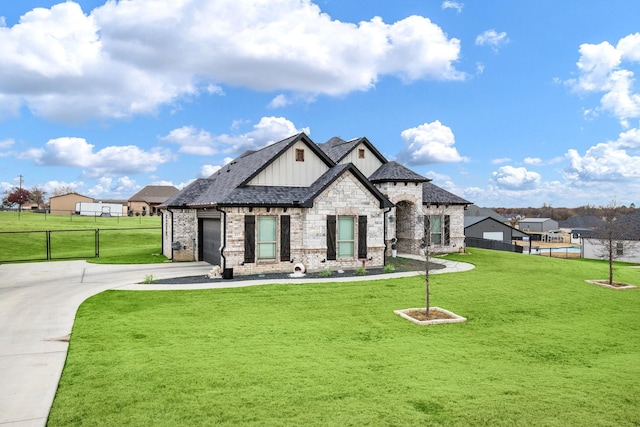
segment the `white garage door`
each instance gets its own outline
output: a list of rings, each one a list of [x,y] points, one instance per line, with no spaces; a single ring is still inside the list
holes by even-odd
[[[499,241],[503,241],[503,232],[483,232],[483,239]]]

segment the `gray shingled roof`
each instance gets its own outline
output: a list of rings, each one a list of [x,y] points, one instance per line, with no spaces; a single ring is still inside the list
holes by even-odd
[[[507,219],[490,208],[486,208],[480,207],[474,204],[470,204],[466,209],[464,215],[467,216],[485,217],[488,216],[493,218],[500,222],[505,223]]]
[[[353,164],[334,165],[329,157],[322,151],[305,135],[301,133],[256,151],[244,153],[233,161],[206,179],[198,179],[163,204],[168,207],[189,206],[193,207],[214,205],[227,206],[290,206],[294,205],[311,206],[315,197],[336,179],[348,170],[352,172],[380,201],[382,206],[388,207],[393,206],[361,173]],[[309,187],[259,186],[245,185],[254,177],[293,144],[300,140],[306,141],[309,146],[331,168]]]
[[[368,147],[371,152],[383,163],[388,162],[385,158],[366,137],[361,137],[346,141],[338,137],[334,137],[324,143],[318,144],[318,146],[333,162],[338,163],[346,157],[355,147],[361,143]]]
[[[170,197],[174,195],[180,191],[177,188],[173,186],[147,185],[127,200],[130,201],[141,201],[149,203],[162,203]]]
[[[423,185],[423,204],[448,205],[468,205],[472,203],[433,184],[429,182],[425,182]]]
[[[614,240],[640,240],[640,210],[637,210],[634,214],[622,215],[618,217],[615,225],[614,226],[614,233],[616,236]],[[582,233],[582,237],[589,238],[604,238],[608,235],[606,225],[603,221],[600,226],[586,233]]]
[[[393,206],[384,195],[367,180],[356,167],[351,164],[335,165],[325,173],[309,187],[262,186],[241,186],[232,191],[225,200],[221,201],[219,205],[234,206],[294,206],[311,207],[315,198],[319,195],[338,178],[348,171],[354,174],[359,181],[368,188],[370,192],[376,196],[380,202],[382,207],[389,207]]]
[[[416,173],[395,161],[389,161],[378,168],[368,179],[372,182],[427,182],[431,180]]]

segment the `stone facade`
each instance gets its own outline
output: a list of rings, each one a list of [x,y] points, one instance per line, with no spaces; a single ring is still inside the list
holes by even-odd
[[[353,269],[363,265],[363,260],[366,267],[380,267],[384,265],[383,211],[376,200],[362,184],[350,174],[346,174],[339,178],[321,194],[316,199],[313,208],[287,208],[285,213],[285,208],[231,208],[225,209],[227,220],[226,244],[224,252],[227,268],[233,268],[235,274],[240,275],[275,272],[292,273],[294,266],[301,262],[309,272],[326,270]],[[290,215],[291,259],[287,262],[280,261],[278,256],[276,260],[257,260],[253,263],[244,263],[244,219],[246,215],[265,216],[277,216],[277,236],[280,232],[280,215]],[[352,258],[332,260],[327,260],[327,215],[346,216],[367,216],[367,259],[361,260],[357,258],[357,252]],[[358,240],[358,231],[356,226],[354,240]],[[279,241],[275,252],[279,253]]]
[[[450,220],[449,231],[449,245],[433,245],[431,250],[435,253],[449,253],[458,252],[464,249],[464,242],[465,238],[464,233],[464,205],[457,205],[437,206],[434,205],[430,206],[422,206],[425,214],[433,216],[449,216]]]
[[[163,254],[174,261],[198,261],[198,249],[197,245],[198,239],[198,231],[197,210],[193,209],[172,209],[164,211],[162,216],[163,226]]]
[[[389,182],[376,185],[379,190],[388,197],[390,201],[396,205],[387,216],[387,254],[391,254],[392,240],[395,236],[397,240],[395,244],[396,248],[399,253],[405,253],[418,254],[424,233],[422,223],[422,184],[413,182]]]

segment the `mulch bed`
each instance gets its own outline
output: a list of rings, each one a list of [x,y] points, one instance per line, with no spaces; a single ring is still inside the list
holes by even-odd
[[[441,319],[451,319],[456,318],[448,314],[439,310],[435,310],[433,309],[429,310],[429,314],[427,317],[425,309],[419,309],[415,310],[408,310],[404,311],[407,315],[417,320],[422,321]]]
[[[216,278],[212,279],[205,275],[181,277],[164,279],[153,280],[152,284],[184,284],[213,283],[223,281],[270,280],[268,279],[279,280],[284,280],[295,279],[295,277],[290,277],[290,273],[271,273],[267,274],[243,275],[236,275],[231,279]],[[300,279],[319,278],[361,277],[388,274],[381,268],[368,268],[363,276],[358,274],[356,270],[344,270],[343,274],[335,271],[329,276],[320,272],[308,273]],[[394,272],[423,271],[425,268],[424,261],[396,257],[398,258],[387,258],[388,264],[394,264]],[[430,263],[430,270],[435,270],[445,268],[440,264]]]

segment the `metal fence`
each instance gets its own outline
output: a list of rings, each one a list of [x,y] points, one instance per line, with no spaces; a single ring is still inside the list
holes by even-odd
[[[484,239],[469,237],[465,237],[465,245],[468,247],[475,247],[479,248],[495,250],[511,252],[523,253],[523,249],[521,246],[515,245],[510,244],[499,241]]]
[[[159,227],[142,227],[140,228],[89,229],[50,230],[44,231],[22,231],[0,232],[0,262],[22,262],[56,260],[73,259],[83,259],[96,258],[100,256],[100,232],[122,232],[138,230],[159,230]]]

